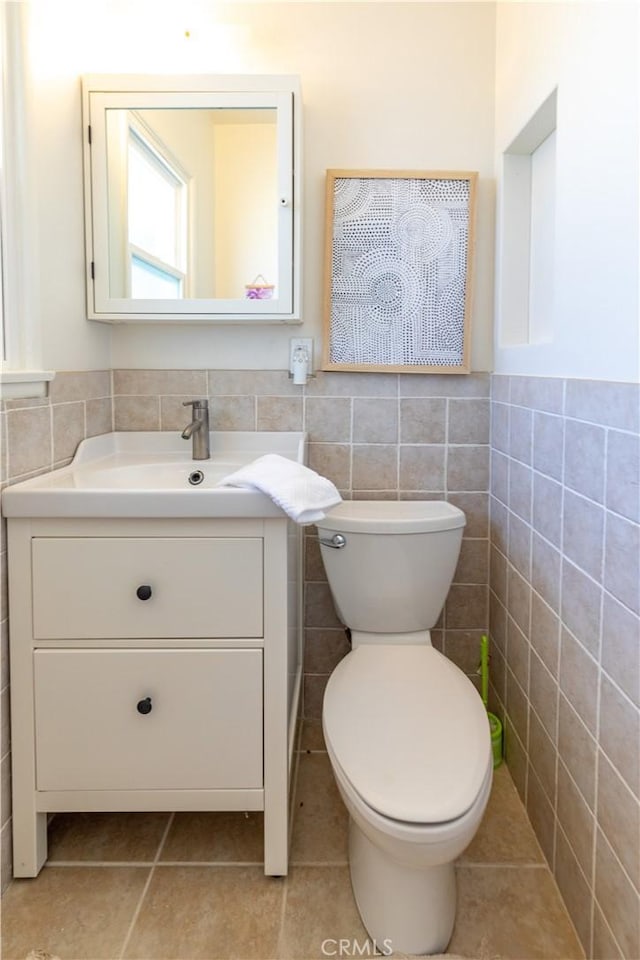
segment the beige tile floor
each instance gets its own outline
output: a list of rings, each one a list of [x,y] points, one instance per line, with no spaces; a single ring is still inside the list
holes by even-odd
[[[65,960],[219,960],[310,960],[323,957],[323,940],[347,940],[342,957],[373,949],[358,916],[351,892],[347,862],[347,816],[336,789],[317,725],[307,725],[302,736],[295,794],[290,873],[286,879],[265,878],[262,871],[262,819],[260,814],[59,814],[50,824],[49,861],[37,879],[13,881],[2,901],[2,960],[55,956]],[[457,865],[459,913],[448,953],[473,960],[575,960],[584,956],[505,766],[496,771],[490,804],[478,834]]]

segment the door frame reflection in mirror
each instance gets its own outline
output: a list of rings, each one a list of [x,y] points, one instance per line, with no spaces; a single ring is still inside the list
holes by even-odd
[[[169,76],[91,75],[82,79],[83,103],[87,318],[109,322],[172,322],[239,323],[300,322],[301,292],[301,172],[302,108],[299,78],[292,76]],[[120,158],[127,146],[129,121],[144,131],[148,110],[218,110],[272,111],[276,121],[277,181],[275,227],[277,231],[277,255],[273,272],[258,259],[254,270],[246,260],[244,284],[249,285],[258,273],[266,276],[275,289],[269,299],[247,298],[243,289],[234,297],[193,296],[193,223],[198,204],[197,191],[181,158],[146,123],[150,150],[184,181],[191,224],[187,228],[187,249],[180,260],[185,273],[185,296],[179,299],[134,298],[126,295],[128,264],[115,267],[115,260],[128,261],[130,255],[127,225],[126,177],[107,156],[108,139],[107,118],[120,110],[126,134],[120,134]],[[114,226],[113,210],[120,205],[120,223]],[[210,253],[209,260],[213,262],[213,240]]]

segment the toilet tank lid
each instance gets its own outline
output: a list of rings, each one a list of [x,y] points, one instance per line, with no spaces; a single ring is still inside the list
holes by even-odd
[[[344,501],[329,511],[324,519],[318,522],[318,529],[330,531],[379,534],[409,534],[441,531],[464,527],[466,521],[465,514],[457,507],[445,501],[440,500],[418,501],[386,501],[365,500],[361,501]]]

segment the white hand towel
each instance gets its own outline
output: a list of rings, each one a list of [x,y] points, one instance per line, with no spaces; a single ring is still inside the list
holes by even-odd
[[[324,518],[326,510],[340,503],[342,499],[333,483],[305,466],[276,454],[268,454],[243,467],[219,481],[219,486],[233,486],[258,489],[266,494],[294,520],[300,524],[312,524]]]

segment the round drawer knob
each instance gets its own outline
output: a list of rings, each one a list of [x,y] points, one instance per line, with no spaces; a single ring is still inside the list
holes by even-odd
[[[152,709],[152,702],[150,697],[146,697],[137,703],[137,710],[140,714],[145,715],[149,714]]]
[[[145,601],[151,598],[152,594],[152,589],[150,585],[140,585],[136,591],[136,595],[140,600]]]

